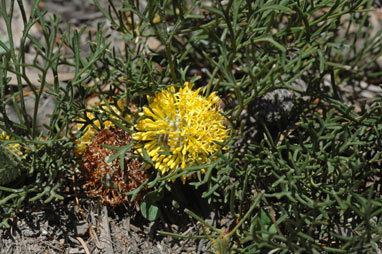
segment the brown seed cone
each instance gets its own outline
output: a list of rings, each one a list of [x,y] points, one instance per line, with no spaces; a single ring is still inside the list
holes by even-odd
[[[119,157],[108,163],[108,161],[117,151],[102,146],[107,145],[115,147],[121,147],[129,144],[132,140],[131,134],[119,128],[112,128],[102,130],[94,137],[92,142],[83,155],[81,161],[81,169],[85,182],[84,186],[88,195],[96,197],[100,197],[102,202],[114,206],[129,202],[130,198],[125,193],[133,190],[140,186],[148,177],[142,168],[142,164],[138,159],[129,157],[134,153],[131,150],[125,154],[123,171],[120,166],[121,161]],[[133,204],[137,209],[139,206],[139,202],[142,197],[141,191],[137,196]]]

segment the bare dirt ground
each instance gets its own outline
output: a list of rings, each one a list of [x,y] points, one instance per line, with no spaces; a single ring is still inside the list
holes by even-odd
[[[167,253],[207,253],[211,246],[211,242],[204,240],[175,239],[171,237],[158,235],[158,230],[189,235],[202,234],[200,225],[183,216],[179,215],[178,211],[167,211],[164,217],[154,222],[150,222],[143,218],[139,212],[124,207],[114,208],[103,206],[96,200],[90,199],[84,196],[79,198],[80,202],[77,204],[74,193],[67,193],[65,200],[61,202],[55,202],[45,205],[38,203],[29,205],[19,212],[17,217],[12,221],[11,228],[0,231],[0,254],[16,253],[102,253],[150,253],[154,254]],[[216,220],[206,219],[210,223],[216,225]],[[209,211],[209,215],[214,217],[214,212]]]

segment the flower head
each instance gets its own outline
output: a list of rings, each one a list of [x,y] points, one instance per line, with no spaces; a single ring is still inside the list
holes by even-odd
[[[26,154],[24,153],[25,149],[18,143],[11,143],[3,142],[1,141],[13,140],[13,138],[9,136],[4,132],[0,132],[0,161],[1,165],[0,170],[0,185],[8,184],[17,179],[22,174],[23,170],[23,166],[19,163],[26,158]]]
[[[116,127],[112,120],[122,116],[130,121],[131,115],[125,115],[117,108],[122,108],[126,105],[121,101],[118,101],[118,107],[100,104],[95,111],[106,115],[108,119],[98,119],[94,113],[87,112],[85,117],[93,123],[91,124],[85,123],[85,119],[78,119],[79,122],[73,127],[73,131],[77,132],[84,128],[83,135],[76,140],[76,146],[75,151],[80,163],[80,167],[84,182],[85,192],[92,196],[101,198],[102,202],[114,206],[130,201],[129,197],[126,193],[134,190],[142,184],[147,179],[148,175],[143,171],[141,162],[133,156],[135,150],[133,148],[122,155],[118,155],[118,147],[127,147],[132,141],[132,135],[128,132]],[[139,192],[133,204],[137,207],[142,195]],[[129,105],[129,110],[134,112],[136,108],[134,105]],[[111,146],[116,148],[116,150],[107,148],[106,146]],[[111,159],[113,156],[118,158]]]
[[[128,151],[125,155],[122,162],[120,156],[110,162],[111,158],[116,155],[117,150],[108,149],[104,145],[116,147],[122,147],[130,144],[132,140],[131,134],[121,129],[112,127],[110,128],[101,130],[96,136],[92,138],[92,142],[83,154],[81,158],[81,170],[84,176],[86,192],[92,196],[101,198],[102,202],[114,206],[130,201],[130,197],[125,194],[134,190],[142,184],[148,177],[141,167],[142,163],[132,156],[133,151]],[[139,208],[139,202],[143,195],[139,192],[133,204]]]
[[[160,92],[153,98],[149,98],[149,106],[143,108],[145,118],[139,121],[136,126],[137,132],[133,134],[133,139],[144,142],[143,146],[152,160],[156,169],[160,170],[162,174],[166,174],[178,168],[184,168],[196,165],[201,165],[209,163],[217,159],[216,152],[222,149],[222,146],[215,142],[224,142],[229,136],[228,130],[224,124],[225,118],[219,113],[220,109],[219,105],[220,99],[215,93],[211,93],[208,97],[204,97],[199,94],[200,89],[193,91],[190,83],[186,82],[185,87],[176,92],[174,86]]]
[[[20,148],[21,148],[20,144],[16,143],[14,144],[9,144],[5,145],[5,149],[4,150],[8,151],[10,154],[19,157],[23,157],[23,154]],[[8,136],[5,132],[1,132],[0,136],[0,140],[12,140],[12,138]]]

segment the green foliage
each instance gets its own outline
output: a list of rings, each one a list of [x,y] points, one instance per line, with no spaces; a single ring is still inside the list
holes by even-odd
[[[231,138],[223,145],[228,148],[213,164],[195,166],[163,176],[152,171],[150,179],[136,191],[127,194],[135,195],[146,186],[150,190],[141,206],[142,213],[148,220],[154,220],[164,215],[167,210],[160,206],[162,198],[176,197],[171,179],[175,176],[194,177],[187,184],[202,190],[202,198],[222,210],[228,210],[236,222],[227,229],[212,226],[187,209],[186,213],[212,232],[190,238],[209,238],[220,253],[350,253],[360,251],[375,251],[381,242],[381,221],[382,203],[380,189],[382,113],[381,99],[377,99],[366,108],[355,109],[341,100],[338,84],[373,80],[382,74],[376,60],[382,55],[381,31],[373,31],[369,18],[375,7],[372,0],[282,1],[241,0],[215,1],[187,0],[161,1],[122,1],[121,6],[110,0],[106,10],[95,0],[96,4],[112,24],[114,32],[104,35],[105,23],[99,24],[97,32],[89,35],[89,52],[85,55],[80,49],[79,40],[86,35],[85,29],[60,31],[57,17],[48,18],[38,10],[36,2],[29,17],[24,18],[25,29],[20,48],[28,41],[36,51],[35,62],[26,63],[24,50],[16,50],[12,37],[10,22],[11,18],[2,1],[2,15],[8,25],[8,39],[1,38],[0,129],[13,136],[15,142],[23,144],[26,157],[22,162],[24,173],[14,182],[0,188],[0,208],[5,219],[11,216],[24,201],[48,201],[61,197],[57,194],[64,178],[73,173],[76,163],[71,149],[73,145],[69,124],[81,117],[89,124],[93,122],[86,117],[86,112],[94,112],[100,120],[106,116],[86,108],[85,98],[96,93],[105,103],[117,106],[116,102],[121,99],[128,105],[133,102],[140,109],[147,104],[146,97],[174,84],[181,87],[184,81],[190,81],[207,94],[217,92],[224,101],[224,113],[232,130]],[[286,112],[286,116],[273,122],[259,117],[256,105],[263,95],[280,88],[289,90],[293,97],[293,109]],[[40,133],[37,128],[38,102],[45,93],[54,96],[56,103],[47,131]],[[122,110],[132,115],[131,121],[121,118],[109,119],[129,132],[140,116],[126,107]],[[62,86],[57,76],[61,65],[69,66],[75,73],[74,78]],[[25,86],[31,91],[36,101],[33,114],[29,117],[25,104]],[[28,78],[25,67],[32,67],[38,72],[41,84],[38,90]],[[37,21],[42,25],[43,42],[32,37],[28,31]],[[17,121],[8,119],[6,105],[17,107]],[[17,75],[17,87],[10,87],[7,72]],[[144,149],[142,159],[148,164],[153,163]],[[113,44],[114,39],[122,41],[124,46],[120,48]],[[123,158],[126,148],[120,148],[117,157]],[[55,79],[49,83],[46,76],[51,72]],[[329,77],[330,88],[323,86],[324,80]],[[173,205],[178,210],[180,204],[174,200]],[[70,54],[63,54],[63,44]],[[186,236],[166,233],[175,237]]]
[[[163,192],[154,191],[147,194],[146,195],[141,205],[141,211],[143,216],[147,219],[151,221],[153,221],[157,219],[160,215],[160,206],[158,203],[163,197]]]
[[[280,134],[276,139],[268,136],[259,145],[249,145],[249,150],[245,157],[253,166],[248,180],[256,188],[264,191],[263,208],[250,219],[255,226],[247,231],[247,246],[241,250],[245,253],[253,252],[263,245],[262,249],[277,249],[298,252],[314,251],[318,253],[325,251],[337,251],[341,253],[374,248],[379,240],[380,215],[382,211],[379,187],[380,161],[379,163],[381,145],[380,138],[382,123],[380,116],[381,112],[381,101],[379,100],[370,112],[362,114],[354,112],[352,108],[332,100],[326,112],[303,115],[297,123],[295,129],[287,134]]]
[[[49,202],[56,199],[64,199],[58,193],[64,176],[69,168],[73,168],[74,160],[70,148],[70,143],[67,137],[68,127],[72,117],[71,112],[74,93],[72,85],[62,86],[57,78],[58,68],[62,63],[61,58],[62,43],[57,42],[59,18],[51,16],[47,23],[45,15],[37,8],[39,1],[35,1],[29,17],[27,17],[22,1],[15,2],[11,0],[9,5],[1,1],[1,15],[5,22],[8,36],[7,43],[0,42],[0,47],[2,48],[0,74],[0,131],[3,131],[13,138],[11,142],[20,145],[23,156],[17,160],[10,160],[6,158],[11,156],[7,151],[2,149],[1,154],[2,175],[4,178],[0,181],[3,185],[0,190],[0,204],[1,221],[0,226],[8,226],[8,218],[18,210],[24,200]],[[46,96],[54,98],[55,104],[50,117],[49,125],[44,126],[44,133],[38,127],[41,100]],[[13,9],[16,9],[16,5],[20,7],[20,11],[23,19],[24,27],[23,33],[17,48],[12,32]],[[37,21],[42,27],[42,40],[37,40],[30,32],[31,28]],[[26,62],[26,45],[32,47],[35,52],[32,63]],[[31,71],[38,75],[39,84],[34,83],[28,75]],[[10,84],[10,74],[16,74],[16,85]],[[28,97],[32,102],[32,110],[26,106],[27,94],[32,94]],[[3,149],[10,141],[0,139],[0,144]],[[10,108],[14,109],[15,114],[11,117]],[[52,80],[47,77],[52,74],[56,78]]]

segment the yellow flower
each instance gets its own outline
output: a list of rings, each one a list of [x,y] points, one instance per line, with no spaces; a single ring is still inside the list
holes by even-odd
[[[92,121],[93,125],[90,124],[86,126],[85,132],[76,142],[76,146],[75,151],[78,155],[82,155],[90,144],[92,143],[93,139],[98,133],[97,127],[99,130],[103,126],[106,130],[114,126],[113,122],[108,120],[102,121],[102,126],[100,120],[96,119],[95,113],[87,112],[86,117]],[[110,109],[105,105],[100,105],[98,109],[100,113],[104,113],[108,115],[108,117],[114,119],[118,119],[118,117],[110,113],[113,112],[119,116],[123,113],[119,111],[117,107],[110,105]],[[78,123],[73,128],[74,132],[77,132],[82,129],[85,123]],[[122,101],[118,101],[118,106],[123,109],[124,104]],[[123,117],[129,120],[132,118],[128,115]],[[80,122],[85,122],[86,120],[82,118],[79,119]],[[93,127],[96,126],[97,128]]]
[[[22,158],[25,157],[20,149],[21,148],[20,144],[16,143],[15,144],[11,144],[5,145],[6,150],[7,150],[12,154]],[[4,132],[2,132],[0,136],[0,139],[5,140],[13,140]]]
[[[18,143],[8,143],[8,144],[1,142],[4,140],[13,140],[13,138],[9,136],[4,132],[0,132],[0,164],[1,162],[0,171],[0,185],[5,185],[10,183],[18,178],[23,172],[23,167],[20,162],[26,158],[26,154],[22,153],[25,148]]]
[[[222,149],[222,146],[213,141],[223,142],[229,137],[229,132],[224,124],[225,118],[219,113],[220,109],[219,105],[220,99],[215,93],[210,94],[207,98],[199,95],[199,89],[192,92],[192,85],[187,81],[184,88],[176,92],[174,86],[160,92],[153,98],[148,98],[149,102],[149,106],[143,108],[145,118],[139,121],[136,126],[137,132],[133,134],[133,139],[144,142],[143,146],[152,160],[156,169],[160,170],[163,175],[173,171],[178,168],[183,168],[210,163],[217,159],[216,152]],[[182,178],[183,183],[186,180]]]

